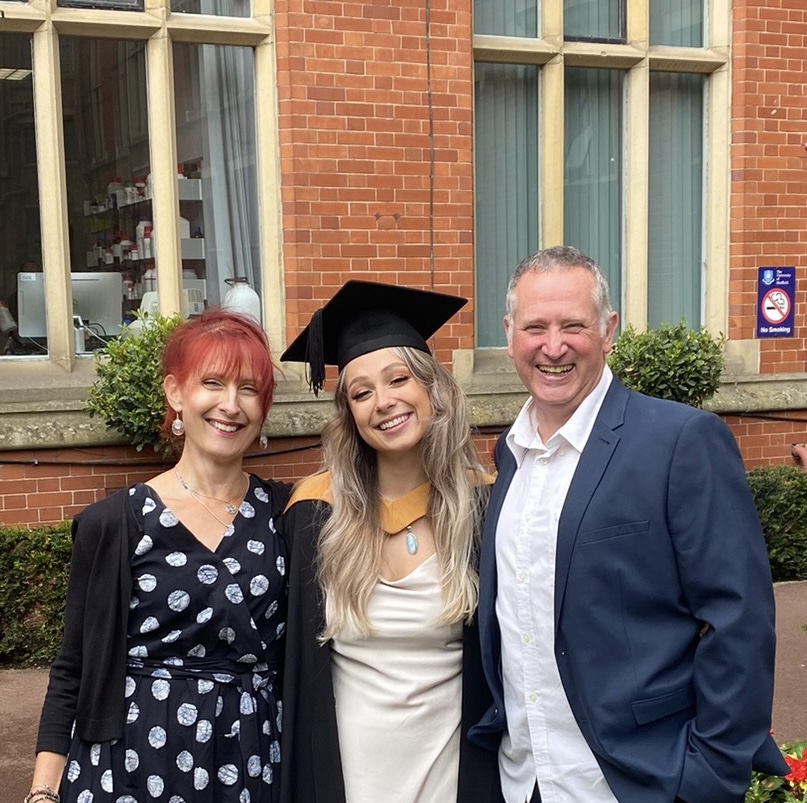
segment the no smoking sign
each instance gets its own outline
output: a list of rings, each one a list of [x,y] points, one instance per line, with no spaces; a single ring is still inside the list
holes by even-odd
[[[793,337],[793,315],[795,288],[795,267],[760,267],[758,278],[757,338]]]

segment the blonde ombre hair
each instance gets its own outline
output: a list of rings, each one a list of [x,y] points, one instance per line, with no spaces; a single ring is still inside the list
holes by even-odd
[[[481,480],[482,470],[471,437],[464,395],[450,373],[428,353],[401,346],[392,350],[405,362],[415,379],[427,390],[433,410],[432,422],[423,440],[423,466],[431,487],[428,509],[440,570],[443,606],[437,625],[471,621],[479,598],[477,564],[481,517],[487,490]],[[324,428],[322,437],[325,468],[331,472],[333,508],[319,535],[317,574],[326,603],[327,621],[321,639],[327,641],[351,621],[366,636],[373,632],[367,616],[368,599],[379,577],[384,533],[379,524],[379,497],[376,454],[359,436],[349,405],[342,370],[335,391],[336,413]]]

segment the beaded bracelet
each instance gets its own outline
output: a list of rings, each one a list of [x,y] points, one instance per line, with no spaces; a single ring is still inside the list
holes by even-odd
[[[35,785],[24,799],[22,803],[42,803],[42,801],[49,801],[49,803],[60,803],[60,795],[48,786],[44,785]]]

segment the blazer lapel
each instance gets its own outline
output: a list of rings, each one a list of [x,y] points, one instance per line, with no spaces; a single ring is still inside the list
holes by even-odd
[[[493,664],[498,662],[500,639],[495,607],[497,578],[496,561],[496,531],[499,517],[506,494],[515,472],[516,462],[504,440],[507,430],[499,440],[496,451],[497,476],[491,492],[484,521],[480,558],[479,620],[480,638],[483,654],[483,663],[490,663],[489,669],[494,671],[493,677],[497,676]]]
[[[559,521],[556,551],[555,584],[555,626],[557,630],[566,589],[571,557],[582,518],[620,440],[619,435],[615,432],[623,423],[626,403],[630,392],[614,378],[609,388],[580,459],[568,491]]]

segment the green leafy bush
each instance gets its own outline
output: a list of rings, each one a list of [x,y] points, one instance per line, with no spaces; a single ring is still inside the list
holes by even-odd
[[[768,775],[756,772],[752,774],[752,782],[745,799],[745,803],[807,803],[807,742],[801,741],[779,745],[791,770],[790,774],[784,777]]]
[[[161,365],[162,352],[168,336],[183,320],[178,314],[171,317],[153,315],[139,319],[144,321],[142,333],[129,334],[113,339],[106,348],[96,353],[98,379],[88,392],[86,408],[90,415],[102,417],[109,428],[117,430],[139,451],[148,446],[165,456],[170,452],[170,445],[160,438],[160,426],[164,416],[165,402],[162,386]]]
[[[774,581],[807,580],[807,475],[795,466],[781,465],[755,468],[747,472],[748,480],[756,505],[766,542]]]
[[[676,327],[667,324],[639,333],[630,325],[618,335],[609,359],[609,364],[616,377],[627,387],[650,396],[676,401],[699,407],[714,394],[718,387],[724,364],[722,349],[725,336],[714,337],[704,328],[692,330],[683,319]]]
[[[60,525],[30,530],[0,528],[0,665],[30,666],[46,664],[52,661],[58,650],[61,641],[67,580],[71,551],[70,526],[67,522]]]

